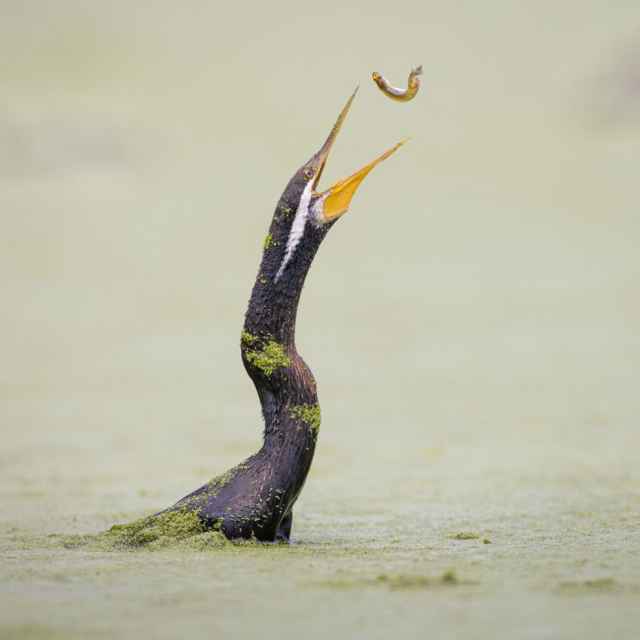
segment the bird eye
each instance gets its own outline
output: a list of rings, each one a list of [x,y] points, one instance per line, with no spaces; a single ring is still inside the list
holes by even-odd
[[[304,175],[307,179],[311,179],[313,177],[314,173],[312,169],[308,168],[304,170]]]

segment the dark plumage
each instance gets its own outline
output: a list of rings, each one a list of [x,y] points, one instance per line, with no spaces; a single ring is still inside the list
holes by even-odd
[[[355,92],[343,110],[323,147],[293,175],[278,202],[264,246],[262,259],[245,318],[241,341],[243,363],[257,390],[265,423],[263,446],[259,451],[235,467],[183,498],[166,512],[187,511],[196,513],[206,528],[220,529],[228,538],[255,538],[262,541],[288,540],[291,532],[293,506],[303,486],[314,455],[320,420],[320,411],[313,374],[295,348],[295,328],[298,303],[307,273],[322,241],[339,216],[346,211],[350,200],[357,187],[373,166],[390,154],[391,150],[350,177],[320,195],[314,191],[330,150],[354,97]]]

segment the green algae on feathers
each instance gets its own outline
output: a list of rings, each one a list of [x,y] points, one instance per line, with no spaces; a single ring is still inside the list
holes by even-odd
[[[241,334],[241,342],[243,346],[246,345],[251,345],[258,340],[258,336],[256,336],[245,330],[243,330]]]
[[[290,365],[290,359],[281,344],[271,339],[265,340],[260,348],[257,344],[254,348],[249,348],[256,344],[258,337],[244,331],[242,335],[242,343],[246,360],[252,365],[263,372],[266,376],[271,376],[276,369]]]
[[[93,550],[103,551],[168,550],[172,549],[202,551],[213,548],[220,548],[230,542],[218,528],[207,529],[195,511],[181,509],[139,519],[127,524],[115,525],[106,531],[96,535],[64,536],[59,540],[65,548],[83,547]]]
[[[272,246],[273,242],[273,237],[271,233],[269,232],[266,236],[264,240],[263,246],[265,251],[269,249]]]
[[[167,512],[159,515],[141,519],[127,524],[112,526],[104,535],[111,539],[114,545],[129,548],[143,547],[153,544],[163,546],[172,541],[181,540],[204,533],[205,529],[197,513],[186,510]]]
[[[320,406],[317,404],[304,404],[300,405],[294,405],[290,410],[292,417],[300,420],[309,426],[312,431],[317,434],[320,428],[321,420]]]

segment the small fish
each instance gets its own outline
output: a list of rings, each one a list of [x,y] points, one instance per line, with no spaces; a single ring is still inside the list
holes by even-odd
[[[390,85],[386,79],[382,75],[377,72],[372,73],[372,78],[384,94],[393,100],[405,102],[413,99],[417,93],[420,87],[420,80],[418,76],[422,75],[422,64],[411,71],[408,77],[408,82],[407,89],[399,89]]]

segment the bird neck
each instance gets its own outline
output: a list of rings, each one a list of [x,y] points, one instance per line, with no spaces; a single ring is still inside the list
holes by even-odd
[[[249,303],[245,318],[244,330],[254,335],[268,336],[288,349],[295,350],[295,327],[300,297],[305,280],[316,253],[330,226],[314,227],[310,222],[301,228],[302,237],[292,241],[297,221],[292,209],[281,203],[277,208],[267,236],[265,237],[262,258]]]
[[[262,258],[245,317],[241,341],[242,358],[246,371],[254,383],[260,401],[265,422],[265,450],[286,450],[292,454],[291,463],[297,467],[296,476],[305,477],[312,459],[319,422],[319,409],[315,380],[311,371],[297,351],[295,343],[295,331],[298,307],[305,278],[327,229],[307,229],[303,238],[295,248],[295,252],[287,254],[287,241],[291,231],[291,220],[278,207],[264,244]]]

